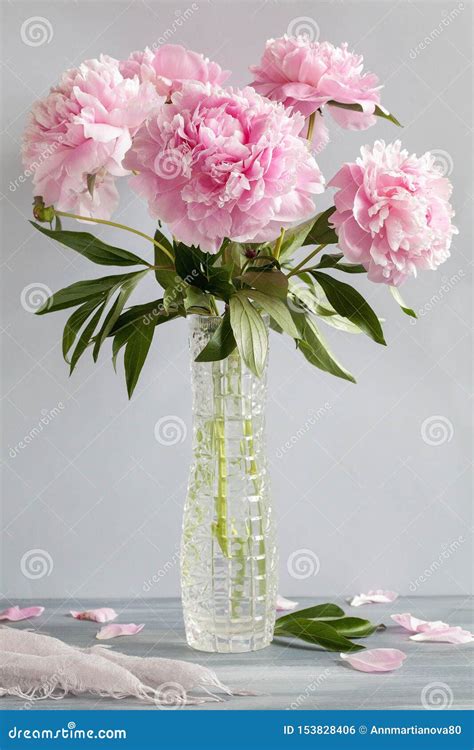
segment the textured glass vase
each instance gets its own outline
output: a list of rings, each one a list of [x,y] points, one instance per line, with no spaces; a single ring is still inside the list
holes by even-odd
[[[187,640],[190,646],[203,651],[230,653],[252,651],[268,646],[273,636],[277,582],[277,563],[275,530],[270,501],[265,451],[265,421],[266,373],[258,379],[244,365],[236,349],[226,360],[198,364],[194,361],[218,326],[220,318],[211,316],[190,316],[190,344],[193,398],[193,458],[184,513],[181,555],[181,578],[183,606]]]

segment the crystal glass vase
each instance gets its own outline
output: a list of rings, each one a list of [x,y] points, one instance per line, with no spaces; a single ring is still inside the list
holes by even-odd
[[[266,373],[258,379],[245,366],[236,349],[226,360],[196,364],[195,359],[220,323],[218,316],[190,316],[190,342],[193,400],[193,455],[184,514],[181,553],[181,579],[184,616],[188,644],[196,649],[211,652],[234,653],[260,649],[272,642],[277,584],[277,562],[275,529],[270,500],[268,474],[265,457],[265,421]]]

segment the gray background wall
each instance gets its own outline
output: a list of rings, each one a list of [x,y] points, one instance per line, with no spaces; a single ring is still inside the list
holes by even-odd
[[[18,149],[28,107],[56,81],[63,69],[104,51],[119,58],[160,40],[166,29],[175,29],[170,41],[201,51],[233,71],[233,84],[248,83],[247,64],[258,61],[266,38],[280,35],[301,16],[322,39],[345,41],[365,56],[367,69],[377,72],[385,86],[383,101],[406,125],[401,132],[384,122],[363,133],[340,132],[331,122],[332,141],[319,160],[328,179],[344,160],[354,160],[361,144],[400,137],[411,152],[433,149],[455,185],[456,222],[461,230],[450,259],[437,273],[426,273],[405,285],[403,295],[421,316],[414,324],[400,312],[386,288],[354,279],[384,319],[388,348],[378,347],[369,340],[328,330],[328,340],[359,381],[357,387],[311,369],[285,339],[272,339],[268,416],[268,445],[275,505],[280,519],[281,591],[287,595],[341,595],[380,586],[409,594],[467,594],[470,586],[471,452],[470,392],[471,380],[470,306],[471,294],[471,241],[469,235],[472,122],[471,111],[471,6],[466,2],[195,2],[3,2],[3,168],[1,172],[3,223],[2,298],[3,408],[2,593],[13,600],[67,597],[157,596],[178,594],[177,550],[190,449],[190,396],[185,321],[161,328],[132,402],[127,401],[122,374],[115,376],[107,353],[95,367],[86,357],[70,380],[61,356],[60,338],[66,314],[39,319],[29,312],[46,286],[54,290],[102,271],[39,235],[29,226],[31,186],[23,181]],[[118,220],[152,232],[145,208],[125,187]],[[179,443],[164,446],[154,438],[155,422],[167,415],[182,421]],[[27,43],[29,18],[41,15],[46,41],[36,46]],[[109,229],[97,234],[133,250],[136,242]],[[140,286],[135,302],[156,297],[152,279]],[[26,444],[24,439],[49,413],[49,424]],[[189,6],[193,12],[180,27],[176,21]],[[319,201],[320,208],[330,204],[330,192]]]

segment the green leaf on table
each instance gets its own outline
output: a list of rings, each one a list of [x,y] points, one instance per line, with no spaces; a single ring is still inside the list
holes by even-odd
[[[339,618],[344,617],[344,611],[338,605],[331,603],[326,603],[319,605],[315,605],[304,609],[291,612],[278,618],[275,622],[282,624],[292,619],[318,619]]]
[[[329,219],[336,210],[335,206],[331,206],[317,216],[312,225],[304,240],[303,245],[322,245],[335,244],[339,241],[335,230],[330,224]]]
[[[409,316],[416,319],[417,316],[414,310],[406,305],[397,287],[390,286],[390,290],[394,298],[399,305],[403,312]]]
[[[133,324],[133,332],[129,337],[125,345],[124,362],[125,373],[128,395],[130,399],[132,396],[145,361],[154,335],[155,326],[140,319]]]
[[[277,269],[273,269],[266,271],[247,271],[237,279],[255,289],[271,296],[280,298],[286,300],[288,289],[288,280],[286,275]]]
[[[245,293],[261,306],[264,311],[275,321],[280,328],[293,338],[297,339],[301,337],[294,323],[287,305],[281,300],[259,291],[247,290]]]
[[[372,635],[377,629],[378,625],[373,625],[370,621],[355,617],[340,617],[342,618],[321,621],[328,624],[336,630],[339,634],[348,638],[362,638]]]
[[[298,347],[309,363],[333,375],[352,382],[356,382],[354,376],[349,372],[338,362],[330,351],[315,323],[308,315],[292,311],[292,316],[301,338],[297,343]]]
[[[310,269],[313,270],[328,268],[332,268],[348,273],[366,273],[367,271],[363,265],[359,264],[349,264],[340,262],[344,256],[341,252],[336,254],[323,254],[318,264]]]
[[[154,265],[164,267],[160,269],[155,269],[155,277],[158,283],[165,289],[169,287],[173,282],[176,276],[176,271],[173,266],[171,259],[166,252],[156,245],[154,245]],[[154,240],[166,248],[171,255],[173,255],[173,249],[172,245],[166,236],[165,236],[158,227],[154,235]]]
[[[394,124],[399,127],[403,127],[396,117],[392,114],[386,111],[382,108],[380,106],[376,105],[374,112],[375,115],[384,119],[386,119]],[[352,103],[342,103],[332,100],[331,100],[326,103],[330,106],[335,106],[343,109],[361,112],[363,112],[362,106],[360,104]]]
[[[322,272],[316,271],[311,271],[311,275],[321,286],[331,306],[343,317],[348,319],[360,328],[370,337],[379,344],[386,345],[381,325],[377,316],[371,307],[358,291],[351,286]]]
[[[79,338],[70,361],[70,376],[75,368],[79,359],[87,348],[92,342],[93,336],[105,306],[105,302],[103,302],[84,329]]]
[[[35,222],[29,222],[40,232],[49,237],[74,250],[94,263],[102,265],[127,266],[140,264],[143,265],[148,265],[147,261],[128,251],[106,244],[92,234],[85,232],[65,231],[60,229],[51,230],[41,226]]]
[[[347,653],[356,652],[364,649],[364,646],[353,643],[343,635],[336,630],[332,625],[316,620],[312,620],[303,618],[299,619],[295,618],[280,625],[278,619],[275,626],[274,635],[278,636],[298,638],[307,642],[320,646],[326,650]]]
[[[257,377],[261,376],[264,370],[268,347],[268,336],[266,327],[263,319],[252,304],[243,293],[236,293],[230,299],[230,319],[232,329],[240,355],[247,366]]]
[[[214,332],[204,348],[195,359],[196,362],[203,362],[218,361],[226,358],[236,347],[236,343],[230,320],[230,311],[227,310],[219,325]]]
[[[63,309],[79,305],[95,298],[98,300],[101,296],[105,296],[113,287],[119,285],[136,274],[133,272],[126,274],[119,274],[88,280],[76,282],[69,286],[56,292],[48,298],[42,306],[36,312],[37,316]]]

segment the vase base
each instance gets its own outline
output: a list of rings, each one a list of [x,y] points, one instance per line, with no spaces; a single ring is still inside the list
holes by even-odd
[[[213,653],[241,653],[250,652],[262,649],[270,645],[273,635],[273,629],[263,627],[260,622],[258,627],[251,628],[251,624],[248,620],[236,621],[221,620],[208,618],[209,620],[187,623],[186,632],[187,644],[196,650]]]

